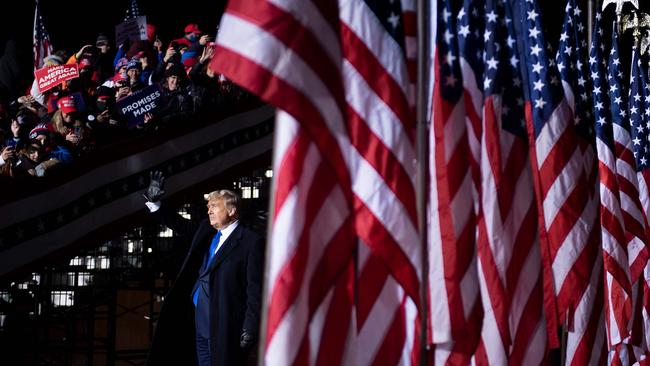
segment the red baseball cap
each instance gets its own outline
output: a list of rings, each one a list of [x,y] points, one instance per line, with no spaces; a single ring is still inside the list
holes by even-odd
[[[83,59],[79,60],[79,68],[81,69],[92,68],[92,65],[90,61],[86,58],[81,58]]]
[[[58,109],[62,111],[63,113],[67,114],[78,111],[75,100],[73,97],[67,96],[68,97],[63,97],[59,99],[57,103],[58,107]]]
[[[189,24],[185,27],[184,31],[186,34],[189,33],[201,34],[202,32],[199,28],[197,24]]]
[[[50,131],[47,125],[41,123],[36,126],[30,131],[29,136],[30,140],[35,138],[39,135],[43,135],[47,136],[48,135]]]

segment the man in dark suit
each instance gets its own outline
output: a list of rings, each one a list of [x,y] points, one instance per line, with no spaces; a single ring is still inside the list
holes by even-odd
[[[227,190],[218,190],[205,195],[209,218],[203,221],[196,227],[179,215],[162,209],[159,200],[163,193],[162,187],[164,179],[160,172],[152,173],[152,182],[145,194],[147,207],[167,226],[178,233],[193,237],[191,246],[176,280],[165,299],[156,328],[147,363],[151,365],[161,365],[176,364],[191,365],[195,356],[200,366],[244,365],[249,362],[255,351],[254,345],[258,337],[260,314],[264,243],[260,237],[243,226],[238,220],[240,212],[240,199],[234,192]],[[193,342],[195,351],[190,350]]]

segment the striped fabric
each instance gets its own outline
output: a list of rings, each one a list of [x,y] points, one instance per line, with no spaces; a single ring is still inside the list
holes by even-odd
[[[544,362],[547,339],[543,309],[541,260],[536,227],[536,214],[531,171],[527,156],[527,143],[525,131],[523,82],[519,75],[520,64],[511,9],[508,5],[500,6],[496,0],[487,0],[484,16],[485,63],[482,81],[484,91],[480,170],[481,174],[480,205],[478,228],[479,273],[483,306],[485,310],[480,344],[475,356],[475,363],[502,365],[506,364],[538,365]]]
[[[605,300],[605,316],[609,348],[608,360],[626,360],[627,347],[621,344],[630,336],[630,323],[633,317],[632,310],[632,283],[629,271],[627,247],[627,231],[632,221],[625,219],[625,207],[636,181],[634,171],[634,161],[629,160],[632,153],[632,145],[628,122],[623,122],[627,114],[626,105],[627,96],[621,91],[622,85],[617,33],[613,31],[607,66],[607,82],[603,80],[602,87],[599,91],[608,96],[607,105],[595,103],[597,109],[602,109],[603,115],[596,120],[599,140],[598,150],[600,163],[599,172],[601,179],[601,224],[603,228],[603,239],[602,243],[604,263],[606,273],[605,284],[606,295]],[[611,111],[611,115],[606,115],[607,111]],[[613,159],[608,156],[613,153]],[[628,204],[627,210],[632,207]]]
[[[650,143],[648,139],[650,135],[650,83],[648,79],[648,59],[640,54],[638,45],[633,51],[628,94],[628,118],[624,120],[628,125],[631,136],[631,149],[632,153],[624,174],[629,172],[632,183],[630,192],[621,188],[621,201],[624,213],[624,220],[628,240],[627,249],[633,295],[633,312],[631,328],[631,338],[629,342],[638,361],[647,355],[648,351],[647,344],[649,324],[648,313],[648,273],[650,265],[648,261],[649,255],[648,240],[649,236],[648,217],[650,209],[649,187],[650,183]],[[620,186],[627,188],[622,182],[623,177],[619,177]]]
[[[348,0],[339,3],[286,0],[258,1],[244,0],[229,3],[221,23],[216,56],[210,67],[279,108],[276,131],[274,201],[267,273],[265,363],[270,364],[411,364],[417,361],[419,325],[418,311],[421,264],[415,204],[415,139],[413,75],[409,73],[409,59],[413,60],[413,29],[405,25],[413,8],[400,2]]]
[[[588,365],[593,357],[601,355],[604,348],[604,326],[600,321],[602,314],[602,261],[600,245],[598,206],[597,177],[598,171],[593,142],[594,116],[592,110],[592,82],[598,82],[598,78],[591,80],[589,73],[589,65],[586,61],[587,44],[586,11],[582,11],[576,0],[568,0],[565,9],[565,15],[556,60],[565,96],[573,116],[574,126],[580,146],[587,185],[576,189],[588,191],[582,223],[584,232],[590,233],[587,243],[576,243],[575,250],[570,251],[573,263],[559,291],[556,287],[558,313],[564,324],[567,332],[566,365]],[[600,42],[600,35],[596,35],[596,42]],[[594,190],[588,193],[589,186]],[[602,360],[596,357],[595,361]]]
[[[470,151],[465,117],[473,107],[471,101],[464,98],[464,77],[461,73],[461,63],[457,47],[454,22],[449,0],[438,0],[436,5],[433,18],[437,26],[432,56],[435,80],[432,92],[432,121],[430,135],[430,159],[429,163],[431,187],[430,195],[429,218],[430,303],[432,330],[432,340],[435,345],[434,364],[467,364],[478,344],[482,314],[476,268],[476,248],[475,244],[476,216],[474,209],[475,185],[472,179],[472,156],[478,157]],[[480,124],[480,117],[474,120]],[[479,90],[478,97],[480,103],[481,95]],[[460,17],[459,22],[467,21]],[[460,36],[458,42],[463,44]]]
[[[596,198],[591,188],[590,177],[585,174],[585,154],[572,113],[570,102],[564,94],[559,70],[561,66],[548,57],[547,43],[544,36],[539,7],[535,1],[519,0],[515,2],[522,20],[521,30],[518,34],[524,46],[522,57],[526,62],[526,75],[529,94],[526,104],[526,115],[530,149],[530,159],[533,170],[533,179],[537,201],[539,233],[544,275],[544,300],[550,348],[556,348],[560,346],[558,334],[559,324],[569,324],[578,303],[589,283],[592,263],[583,264],[583,258],[594,251],[585,250],[597,240],[597,233],[594,229],[596,214],[593,203]]]

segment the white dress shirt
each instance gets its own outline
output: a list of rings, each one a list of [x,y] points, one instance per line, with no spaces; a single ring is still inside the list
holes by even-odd
[[[215,250],[214,254],[216,254],[220,248],[232,233],[238,225],[238,220],[236,220],[233,222],[225,228],[221,230],[220,229],[221,235],[221,236]]]

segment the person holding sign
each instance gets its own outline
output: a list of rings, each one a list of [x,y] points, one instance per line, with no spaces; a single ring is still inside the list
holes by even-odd
[[[90,132],[85,122],[80,119],[76,100],[71,96],[67,96],[59,99],[57,103],[58,109],[54,114],[52,118],[52,124],[54,131],[64,138],[69,148],[77,154],[75,155],[81,155],[88,151],[92,146],[92,142],[90,136]]]
[[[159,113],[155,114],[147,113],[144,117],[144,123],[151,126],[173,123],[178,123],[187,120],[193,111],[193,103],[185,85],[187,78],[184,68],[178,65],[171,65],[165,72],[164,82],[162,84],[162,96],[167,102],[166,106]]]

